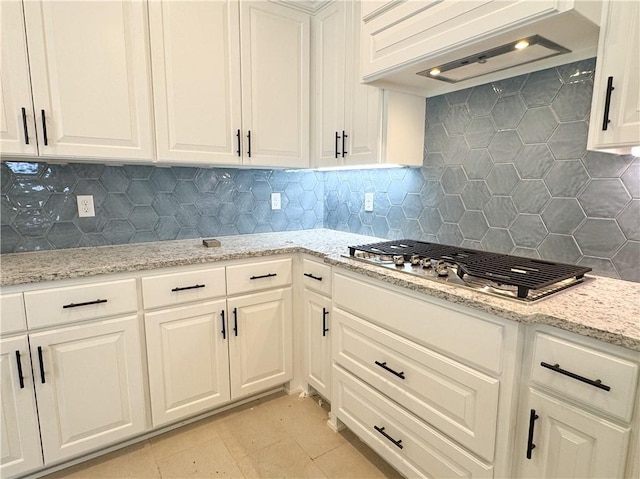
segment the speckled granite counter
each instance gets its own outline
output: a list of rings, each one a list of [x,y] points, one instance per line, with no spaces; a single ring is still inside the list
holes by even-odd
[[[125,272],[290,253],[305,252],[325,259],[327,263],[402,287],[472,308],[479,309],[503,318],[524,323],[546,324],[635,350],[640,352],[640,284],[601,277],[592,277],[583,284],[533,304],[524,304],[485,295],[463,288],[440,283],[373,266],[339,256],[346,253],[348,245],[369,243],[380,239],[330,230],[308,230],[302,231],[221,237],[221,247],[204,248],[198,240],[187,240],[92,248],[84,248],[4,255],[0,256],[0,285],[4,287],[33,283]]]

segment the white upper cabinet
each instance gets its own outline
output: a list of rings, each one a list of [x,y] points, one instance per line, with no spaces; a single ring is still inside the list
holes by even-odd
[[[37,156],[37,144],[35,133],[34,118],[30,87],[29,69],[24,28],[24,19],[22,9],[22,3],[17,1],[2,1],[0,5],[1,64],[0,75],[0,150],[3,156],[7,155],[18,156]]]
[[[244,2],[240,3],[242,85],[243,164],[257,166],[305,167],[309,165],[309,87],[310,19],[308,15],[297,10],[267,2]]]
[[[157,149],[157,159],[162,162],[176,162],[185,161],[198,164],[240,164],[242,160],[240,139],[241,119],[241,100],[239,26],[239,7],[237,1],[217,1],[213,2],[191,1],[154,1],[149,3],[149,12]]]
[[[599,41],[588,144],[588,149],[605,151],[620,154],[628,154],[632,147],[640,147],[640,4],[636,1],[612,1],[606,0],[603,5],[602,16],[602,24]]]
[[[139,0],[108,1],[110,2],[32,1],[24,3],[35,118],[40,157],[79,157],[152,161],[153,155],[147,35],[146,3]]]

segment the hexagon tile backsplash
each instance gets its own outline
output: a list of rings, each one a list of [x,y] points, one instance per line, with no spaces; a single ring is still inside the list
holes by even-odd
[[[427,99],[424,167],[341,171],[308,171],[172,168],[78,164],[60,165],[26,162],[4,162],[0,168],[1,197],[2,253],[45,249],[114,244],[323,227],[395,239],[405,237],[591,266],[599,274],[640,282],[640,158],[586,152],[587,131],[595,61],[591,59]],[[96,218],[77,218],[75,198],[79,194],[94,194]],[[270,192],[282,192],[282,210],[270,210]],[[374,192],[374,212],[364,212],[364,192]]]

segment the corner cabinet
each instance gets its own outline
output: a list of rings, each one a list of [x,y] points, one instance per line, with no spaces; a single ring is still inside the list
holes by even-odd
[[[618,1],[604,0],[602,7],[602,21],[598,49],[588,141],[588,149],[628,155],[633,147],[640,147],[640,4],[635,1]]]

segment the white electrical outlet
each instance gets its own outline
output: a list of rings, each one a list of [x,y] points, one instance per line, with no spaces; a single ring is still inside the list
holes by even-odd
[[[365,193],[364,202],[364,211],[367,212],[372,212],[374,209],[374,193],[368,192],[370,193]]]
[[[281,193],[277,192],[273,192],[272,194],[271,192],[271,209],[274,210],[280,210],[281,208]]]
[[[95,217],[94,201],[92,195],[78,195],[77,197],[78,217]]]

